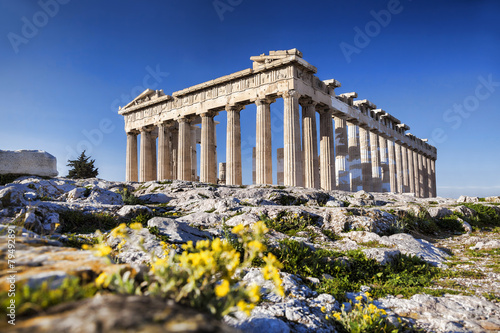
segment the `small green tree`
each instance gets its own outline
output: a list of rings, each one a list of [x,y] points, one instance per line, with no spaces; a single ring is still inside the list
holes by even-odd
[[[87,158],[84,150],[81,154],[78,159],[74,160],[69,160],[67,166],[71,167],[68,174],[67,178],[77,179],[92,178],[98,176],[98,168],[94,167],[95,160],[91,160],[89,155]]]

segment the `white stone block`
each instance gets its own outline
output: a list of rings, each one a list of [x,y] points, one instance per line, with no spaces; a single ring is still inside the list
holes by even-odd
[[[12,151],[0,150],[0,174],[22,174],[51,177],[55,177],[58,175],[56,158],[52,155],[44,151],[34,150],[22,150]]]

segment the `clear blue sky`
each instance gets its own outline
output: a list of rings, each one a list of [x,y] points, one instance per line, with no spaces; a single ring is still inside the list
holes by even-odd
[[[123,118],[117,114],[118,106],[126,104],[145,88],[163,89],[166,94],[252,66],[249,57],[273,50],[296,48],[303,52],[305,60],[317,67],[319,79],[336,79],[343,84],[336,93],[356,91],[361,99],[368,99],[411,126],[410,132],[421,138],[429,138],[438,148],[437,174],[438,178],[438,195],[456,197],[462,194],[482,196],[500,195],[500,111],[500,27],[499,22],[500,2],[495,0],[392,1],[318,1],[221,0],[216,2],[209,0],[164,1],[26,0],[0,0],[0,149],[41,149],[57,156],[60,175],[67,175],[66,163],[85,147],[95,160],[103,179],[124,180],[126,139]],[[255,107],[242,110],[244,182],[251,182],[249,159],[255,136]],[[273,130],[273,150],[282,145],[282,129],[278,126],[282,99],[272,106],[276,126]],[[215,119],[219,121],[218,160],[225,160],[224,115]]]

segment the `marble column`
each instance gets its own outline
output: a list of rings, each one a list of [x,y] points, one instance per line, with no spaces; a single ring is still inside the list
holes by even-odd
[[[215,129],[214,114],[210,113],[202,113],[201,116],[202,125],[201,128],[201,144],[200,167],[200,181],[208,183],[217,183],[217,176],[215,156]]]
[[[240,116],[240,112],[244,107],[237,105],[226,105],[227,117],[227,131],[226,154],[226,185],[242,185],[242,175],[241,152],[241,137]]]
[[[437,197],[437,190],[436,177],[436,173],[435,160],[431,160],[431,171],[432,189],[432,195],[433,197]]]
[[[152,144],[151,146],[152,134],[150,130],[151,129],[141,128],[140,151],[140,182],[144,182],[153,180],[152,170],[150,165],[152,158]]]
[[[413,151],[414,175],[413,173],[415,192],[416,197],[420,197],[420,175],[418,157],[419,155],[417,151]]]
[[[282,186],[284,185],[284,164],[283,166],[284,158],[284,148],[278,148],[277,151],[277,185]]]
[[[413,152],[412,150],[408,148],[407,150],[408,168],[409,188],[409,192],[411,193],[415,193],[416,195],[415,184],[415,180],[414,173],[415,175],[414,167],[414,163]]]
[[[300,130],[299,107],[299,94],[293,89],[283,93],[284,105],[284,186],[303,186],[302,168],[301,139]]]
[[[313,188],[317,187],[319,179],[318,156],[317,138],[316,119],[316,103],[311,100],[302,100],[300,101],[302,108],[302,137],[303,157],[302,161],[303,163],[304,187],[309,188]],[[328,122],[332,125],[332,119]]]
[[[378,140],[379,136],[373,132],[369,132],[370,138],[371,171],[372,185],[372,190],[375,192],[382,192],[382,177],[380,161],[379,146]]]
[[[380,158],[382,177],[381,176],[382,181],[381,182],[382,192],[389,192],[391,191],[390,174],[389,159],[388,154],[388,141],[385,137],[379,136],[380,152]]]
[[[339,190],[348,191],[350,190],[349,171],[347,159],[348,151],[347,123],[345,119],[334,117],[335,127],[335,142],[336,154],[335,158],[337,187]]]
[[[390,189],[391,192],[398,192],[397,189],[397,180],[396,169],[395,150],[395,146],[393,141],[391,140],[387,140],[388,156],[389,169]]]
[[[178,123],[179,127],[178,136],[177,169],[177,173],[178,179],[187,181],[191,181],[192,172],[191,165],[191,131],[190,120],[187,118],[179,118]]]
[[[226,182],[226,163],[221,162],[220,164],[219,162],[219,181],[221,184],[225,184]]]
[[[325,109],[320,112],[320,156],[319,160],[320,164],[320,181],[321,189],[328,191],[335,189],[336,182],[335,179],[335,170],[334,147],[334,137],[332,113],[332,109]]]
[[[427,181],[428,191],[428,197],[433,197],[432,180],[431,160],[431,159],[427,157],[426,156],[427,170],[427,177],[428,183]]]
[[[198,131],[201,129],[197,126],[193,125],[191,125],[191,142],[190,146],[191,152],[191,180],[194,181],[198,181],[197,160],[197,147]]]
[[[171,142],[172,156],[171,169],[172,175],[172,179],[179,179],[178,174],[178,162],[177,164],[178,158],[178,133],[179,135],[178,127],[173,127],[171,131]]]
[[[164,123],[158,124],[158,179],[161,180],[168,179],[172,179],[171,166],[171,161],[172,157],[171,152],[171,141],[170,124]]]
[[[422,154],[418,152],[417,154],[418,158],[418,169],[419,189],[419,197],[425,197],[424,186],[424,173],[423,162],[423,158]]]
[[[138,182],[138,166],[137,151],[138,153],[137,146],[137,135],[138,135],[137,131],[132,131],[127,133],[126,161],[126,181],[131,182]]]
[[[363,190],[370,192],[373,191],[372,168],[371,158],[370,153],[370,138],[368,130],[359,126],[360,153],[360,157],[362,176],[362,184]]]
[[[403,178],[402,157],[402,151],[400,143],[396,142],[394,144],[395,154],[396,170],[397,186],[396,188],[398,193],[403,193],[404,191],[403,182]]]
[[[406,193],[410,192],[409,181],[409,176],[408,155],[408,151],[406,147],[407,146],[401,146],[402,165],[403,177],[403,192]]]
[[[150,161],[148,164],[150,168],[151,180],[157,180],[157,147],[156,142],[158,134],[157,128],[158,127],[154,126],[152,131],[151,132],[151,137],[150,141],[151,149]]]
[[[350,178],[350,191],[355,192],[362,190],[362,183],[361,162],[360,151],[358,126],[352,123],[347,122],[348,128],[348,159]]]
[[[257,108],[256,117],[256,136],[255,159],[255,184],[272,184],[272,142],[271,119],[270,105],[273,101],[266,99],[257,99],[255,103]]]

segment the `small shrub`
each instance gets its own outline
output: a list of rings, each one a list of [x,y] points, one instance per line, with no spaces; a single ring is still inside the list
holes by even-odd
[[[298,232],[307,230],[307,227],[315,224],[310,216],[304,217],[297,214],[293,214],[288,212],[280,212],[275,218],[271,219],[264,215],[260,217],[264,222],[268,228],[271,228],[279,232],[292,236],[296,235]]]
[[[110,230],[118,225],[117,218],[105,213],[86,213],[75,210],[63,210],[58,212],[60,220],[60,233],[92,233],[98,230]]]
[[[159,240],[164,242],[166,243],[170,241],[169,236],[167,235],[163,235],[160,231],[158,227],[154,226],[152,227],[147,227],[147,228],[152,235],[156,236]]]
[[[321,232],[327,237],[331,240],[334,241],[342,239],[342,237],[341,237],[331,230],[327,229],[322,229]]]
[[[18,286],[14,298],[17,306],[16,310],[16,315],[28,315],[35,314],[51,306],[65,302],[74,301],[94,296],[98,290],[93,283],[82,285],[77,277],[66,278],[59,287],[55,289],[51,289],[48,281],[43,282],[38,288],[30,288],[27,284]],[[7,291],[0,293],[1,313],[6,314],[7,307],[12,299]]]
[[[398,327],[394,326],[391,322],[387,320],[387,314],[385,310],[379,308],[372,303],[372,300],[368,293],[366,301],[364,296],[356,296],[356,302],[350,311],[346,311],[344,304],[340,312],[332,312],[325,315],[326,319],[332,321],[344,331],[352,333],[366,333],[364,332],[377,333],[396,332],[400,331]],[[351,305],[354,302],[350,301]]]
[[[251,266],[254,259],[260,257],[265,264],[262,270],[264,278],[274,282],[275,290],[278,295],[284,296],[282,281],[279,275],[279,269],[280,265],[275,256],[269,253],[265,256],[266,246],[261,242],[267,229],[262,222],[257,222],[250,228],[240,225],[233,228],[232,232],[242,242],[245,254],[242,258],[240,253],[234,249],[228,241],[217,238],[212,241],[206,240],[197,242],[195,247],[191,241],[182,246],[184,252],[177,254],[166,246],[163,259],[151,255],[151,269],[145,277],[145,283],[135,280],[131,273],[107,275],[103,273],[96,280],[96,286],[119,293],[129,293],[149,295],[173,299],[177,302],[206,311],[219,318],[232,313],[236,308],[248,314],[260,300],[261,294],[260,287],[255,284],[249,284],[242,281],[245,269]],[[127,234],[123,225],[111,232],[126,241]],[[109,246],[104,253],[110,251]]]
[[[125,205],[144,205],[145,203],[144,201],[138,198],[129,191],[128,188],[124,187],[123,190],[124,191],[118,192],[121,194],[123,201]]]

